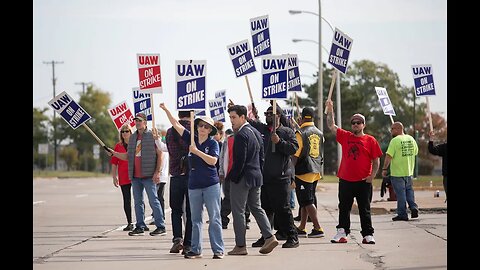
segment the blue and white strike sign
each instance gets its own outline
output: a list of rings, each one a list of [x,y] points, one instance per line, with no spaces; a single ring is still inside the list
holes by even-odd
[[[210,109],[210,112],[211,118],[215,121],[225,122],[225,112],[223,99],[221,97],[219,98],[218,98],[211,100],[208,101]]]
[[[287,99],[287,71],[288,67],[287,62],[287,56],[283,55],[277,56],[270,55],[262,57],[262,99]]]
[[[151,121],[152,119],[151,106],[151,101],[150,96],[151,94],[144,91],[140,92],[139,87],[134,87],[132,88],[133,94],[134,114],[135,115],[140,112],[144,113],[147,117],[147,121]]]
[[[289,54],[287,55],[288,59],[288,83],[287,85],[288,91],[302,91],[302,87],[301,85],[299,69],[298,64],[298,59],[296,54]]]
[[[269,25],[268,14],[263,16],[257,17],[250,19],[250,27],[252,38],[254,57],[257,57],[263,55],[271,54],[271,45],[269,33]]]
[[[344,74],[346,74],[349,55],[352,47],[353,40],[337,28],[335,28],[335,32],[333,37],[332,44],[328,61],[331,64],[338,70]]]
[[[251,52],[249,47],[248,40],[246,39],[244,40],[227,46],[227,47],[231,61],[232,61],[236,77],[240,77],[256,71],[255,66]]]
[[[220,98],[220,96],[223,100],[224,104],[224,108],[226,109],[226,103],[227,105],[226,98],[226,90],[218,90],[220,91],[216,91],[215,94],[215,98]]]
[[[56,112],[60,114],[63,119],[74,129],[75,129],[84,123],[92,117],[89,114],[64,91],[56,96],[51,100],[48,103]]]
[[[393,105],[391,102],[386,89],[382,87],[375,87],[375,90],[379,100],[380,104],[385,115],[390,115],[394,116],[396,115],[394,110]]]
[[[177,110],[181,111],[198,110],[204,110],[206,106],[206,60],[176,60],[175,65],[177,96]]]
[[[294,109],[292,108],[288,108],[289,107],[285,108],[282,108],[284,114],[287,119],[288,119],[292,118],[294,113]]]
[[[413,65],[412,68],[413,75],[415,88],[415,92],[416,96],[436,96],[435,89],[433,78],[433,74],[432,65]]]

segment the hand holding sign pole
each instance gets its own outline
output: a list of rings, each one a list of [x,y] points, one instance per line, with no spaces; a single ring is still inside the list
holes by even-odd
[[[338,71],[343,72],[341,73],[346,74],[348,62],[349,57],[352,46],[353,40],[347,35],[341,31],[337,27],[335,29],[329,56],[328,61],[335,69],[335,73],[333,75],[332,81],[329,92],[327,100],[331,100],[331,98],[336,77]],[[325,109],[324,113],[327,114],[327,110]]]

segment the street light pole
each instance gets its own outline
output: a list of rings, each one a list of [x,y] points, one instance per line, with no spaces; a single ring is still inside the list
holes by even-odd
[[[323,121],[323,115],[324,111],[323,106],[323,75],[322,54],[321,44],[322,38],[321,39],[322,35],[321,36],[322,29],[321,24],[322,20],[321,11],[321,0],[318,0],[318,6],[319,10],[318,15],[319,20],[318,21],[318,29],[319,33],[318,40],[319,45],[318,48],[318,53],[319,59],[318,64],[319,68],[318,81],[318,94],[317,92],[318,98],[317,96],[318,102],[317,101],[318,110],[318,114],[317,114],[319,121],[320,129],[323,133],[324,128]],[[323,165],[322,168],[322,175],[324,175],[323,169]],[[322,147],[322,152],[324,148],[325,147]],[[322,155],[323,157],[323,152]]]
[[[57,147],[56,128],[56,124],[55,120],[56,116],[56,112],[54,109],[53,114],[53,122],[52,120],[53,125],[53,129],[54,133],[53,132],[54,146],[54,170],[57,170]],[[54,99],[56,95],[55,84],[56,86],[55,70],[55,64],[63,64],[63,61],[60,61],[62,62],[51,60],[53,61],[47,62],[42,62],[45,64],[51,64],[52,66],[52,75],[53,93],[53,97]]]

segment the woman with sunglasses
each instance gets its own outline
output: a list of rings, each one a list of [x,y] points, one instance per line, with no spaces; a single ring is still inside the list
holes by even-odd
[[[194,138],[195,144],[191,146],[190,130],[185,129],[162,102],[159,107],[165,111],[170,122],[175,129],[179,134],[186,144],[190,144],[189,165],[189,173],[188,192],[191,212],[192,230],[191,250],[186,253],[184,257],[190,259],[202,257],[202,239],[201,235],[203,222],[202,219],[204,204],[207,209],[209,220],[209,226],[208,230],[211,248],[213,252],[213,259],[222,259],[224,255],[224,245],[222,233],[221,218],[220,212],[221,198],[220,184],[216,166],[219,154],[219,146],[217,142],[213,137],[217,132],[213,119],[205,116],[201,116],[194,120],[194,126],[195,136]]]
[[[119,159],[113,155],[110,162],[111,164],[111,173],[113,180],[114,186],[118,188],[120,186],[122,192],[124,209],[127,220],[127,225],[122,231],[132,231],[133,229],[132,219],[131,200],[131,181],[128,175],[128,161]],[[117,152],[122,153],[126,153],[129,139],[132,133],[131,128],[127,122],[121,128],[119,132],[119,140],[114,149]]]

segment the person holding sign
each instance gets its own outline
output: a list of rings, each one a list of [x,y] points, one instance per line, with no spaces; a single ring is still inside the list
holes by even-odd
[[[132,219],[131,198],[131,186],[132,186],[130,178],[128,174],[128,163],[126,160],[122,160],[116,157],[112,156],[110,163],[111,163],[111,173],[113,180],[114,186],[118,188],[120,185],[123,198],[123,206],[124,210],[127,220],[127,226],[122,230],[127,231],[132,231],[133,229]],[[130,126],[127,122],[121,128],[119,132],[119,142],[115,146],[114,150],[121,153],[127,153],[128,143],[129,139],[132,133]]]
[[[370,202],[372,194],[372,181],[378,170],[380,163],[380,158],[383,154],[377,140],[372,136],[364,133],[365,123],[365,118],[362,114],[356,113],[351,118],[352,132],[345,130],[335,125],[333,113],[333,100],[327,99],[325,106],[327,113],[327,125],[336,137],[337,142],[342,146],[342,156],[340,166],[337,175],[339,178],[338,195],[339,201],[339,222],[337,226],[337,233],[331,241],[333,243],[347,243],[347,235],[350,234],[350,213],[355,197],[358,205],[361,227],[361,233],[363,237],[362,244],[376,244],[373,236],[374,230],[372,223],[370,209]]]
[[[397,215],[391,219],[394,221],[409,221],[406,209],[406,203],[408,203],[411,213],[411,218],[418,218],[418,207],[415,201],[412,179],[415,165],[415,158],[418,153],[418,147],[414,138],[408,134],[404,134],[402,122],[394,122],[391,126],[392,139],[389,144],[386,154],[385,160],[382,171],[382,176],[386,177],[389,165],[390,167],[390,179],[396,194],[397,200]]]
[[[129,232],[130,236],[144,235],[145,228],[148,228],[144,221],[145,217],[143,195],[143,191],[146,191],[150,205],[153,211],[156,229],[149,234],[153,236],[160,235],[166,235],[164,216],[157,195],[156,184],[160,183],[160,179],[162,164],[162,152],[156,145],[152,132],[147,127],[147,119],[145,113],[137,113],[134,119],[137,131],[130,136],[126,153],[122,153],[109,149],[111,155],[123,160],[128,160],[128,173],[132,182],[136,219],[136,227],[133,231]]]
[[[434,155],[441,156],[442,158],[442,165],[443,185],[446,197],[447,199],[447,166],[448,162],[447,155],[447,142],[435,145],[434,145],[433,141],[435,138],[435,133],[433,130],[429,132],[429,136],[428,149],[430,153]]]
[[[220,210],[221,196],[219,177],[215,166],[219,155],[219,148],[218,144],[213,138],[217,131],[212,118],[205,116],[201,116],[194,121],[194,125],[196,132],[194,139],[196,145],[191,145],[191,135],[190,130],[185,129],[166,107],[164,103],[160,103],[160,108],[164,110],[170,122],[185,143],[189,144],[190,153],[189,157],[190,161],[189,180],[188,184],[192,224],[192,243],[191,250],[184,255],[185,258],[202,258],[202,243],[201,234],[203,222],[202,219],[204,205],[206,206],[209,218],[209,236],[211,248],[214,254],[213,259],[222,259],[224,255],[224,245],[222,233]]]
[[[282,248],[295,248],[299,246],[298,237],[291,210],[289,206],[289,199],[291,179],[294,173],[291,157],[298,150],[298,143],[296,139],[294,131],[290,128],[281,124],[287,120],[281,121],[282,116],[286,119],[281,110],[277,105],[277,114],[273,115],[273,108],[271,105],[265,113],[266,119],[266,124],[259,121],[249,120],[250,124],[263,134],[265,154],[265,163],[263,167],[263,182],[261,195],[262,207],[265,211],[272,225],[279,230],[276,233],[278,239],[284,239],[288,240],[282,246]],[[251,246],[256,247],[262,246],[265,240],[261,237]],[[272,151],[272,145],[275,145],[275,152]]]
[[[302,111],[301,115],[302,117],[300,129],[296,132],[296,136],[299,146],[298,150],[292,158],[295,165],[295,189],[300,207],[301,211],[300,215],[301,219],[297,232],[299,236],[307,236],[306,225],[307,217],[311,217],[314,227],[308,235],[308,238],[313,238],[324,237],[324,232],[319,223],[317,215],[317,209],[314,203],[317,183],[321,178],[321,171],[323,163],[322,148],[324,141],[323,132],[314,126],[314,121],[315,111],[309,107],[305,107]]]

